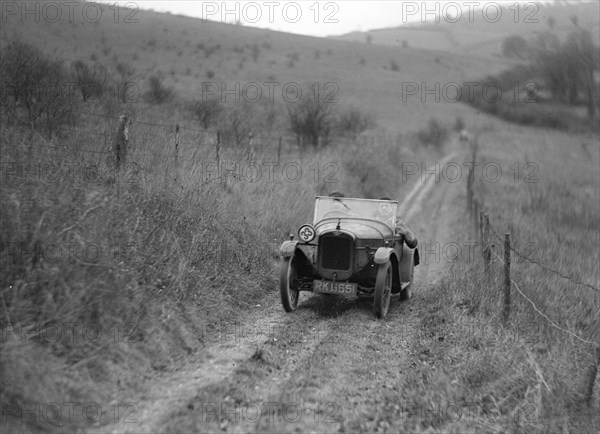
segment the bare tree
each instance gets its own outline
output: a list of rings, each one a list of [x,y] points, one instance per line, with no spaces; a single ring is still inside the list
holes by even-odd
[[[221,103],[218,99],[209,99],[205,100],[192,102],[189,106],[189,109],[192,113],[195,119],[199,121],[204,129],[206,130],[218,120],[224,109]]]
[[[334,119],[334,113],[333,104],[324,102],[311,97],[307,97],[296,103],[292,103],[288,104],[288,112],[290,123],[290,129],[296,136],[298,143],[303,146],[309,144],[315,148],[328,143],[332,128]]]
[[[106,69],[100,66],[91,67],[86,63],[78,60],[72,63],[72,76],[81,94],[83,101],[86,101],[91,98],[100,98],[103,94],[106,88],[107,78],[107,73]]]
[[[7,115],[8,121],[26,123],[33,129],[43,129],[50,138],[62,125],[74,122],[76,114],[76,103],[73,92],[67,84],[67,75],[62,62],[48,58],[35,46],[18,41],[11,41],[0,53],[2,60],[0,71],[2,86],[2,113]]]
[[[375,127],[376,123],[373,117],[370,113],[366,113],[355,107],[348,107],[337,116],[335,124],[336,128],[335,129],[338,135],[347,137],[351,139],[354,139],[363,132]]]

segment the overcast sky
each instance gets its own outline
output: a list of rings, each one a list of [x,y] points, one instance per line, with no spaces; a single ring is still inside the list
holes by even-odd
[[[140,9],[152,9],[158,12],[167,12],[222,22],[232,23],[238,21],[243,25],[314,36],[338,35],[354,31],[361,31],[398,26],[403,24],[433,20],[436,12],[445,20],[467,20],[482,14],[484,9],[492,19],[500,3],[505,7],[530,8],[525,12],[532,13],[535,3],[517,0],[503,1],[472,1],[468,0],[423,1],[392,0],[388,1],[372,0],[367,1],[355,0],[333,1],[299,0],[295,1],[277,0],[238,1],[160,0],[142,0],[133,2],[117,2],[123,6],[137,4]]]

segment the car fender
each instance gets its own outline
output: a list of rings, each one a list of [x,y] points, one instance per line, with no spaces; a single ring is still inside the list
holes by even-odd
[[[394,251],[394,249],[389,247],[381,247],[376,251],[373,259],[376,264],[383,264],[389,261],[390,257]]]
[[[406,244],[403,244],[402,249],[402,254],[399,265],[400,269],[400,277],[402,282],[406,282],[410,281],[412,273],[414,272],[415,260],[415,251],[418,256],[418,252],[416,248],[414,249],[409,248]]]
[[[280,251],[282,258],[287,258],[293,256],[296,249],[296,245],[298,244],[298,241],[295,241],[287,240],[282,243],[280,247]]]

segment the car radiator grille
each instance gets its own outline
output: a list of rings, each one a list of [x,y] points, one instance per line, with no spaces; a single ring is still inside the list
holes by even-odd
[[[346,270],[350,269],[351,254],[353,248],[352,243],[352,239],[344,237],[334,236],[336,237],[322,237],[319,243],[320,250],[321,266],[324,268],[332,270]]]

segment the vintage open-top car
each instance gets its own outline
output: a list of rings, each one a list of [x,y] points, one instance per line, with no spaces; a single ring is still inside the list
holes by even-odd
[[[283,306],[287,312],[295,311],[301,290],[321,294],[373,297],[375,314],[379,318],[384,318],[388,310],[391,294],[400,294],[400,300],[410,299],[415,261],[415,250],[408,247],[401,232],[396,227],[398,201],[317,196],[315,204],[313,225],[307,224],[299,227],[297,240],[283,241],[280,250],[282,258],[280,277],[280,293]]]

